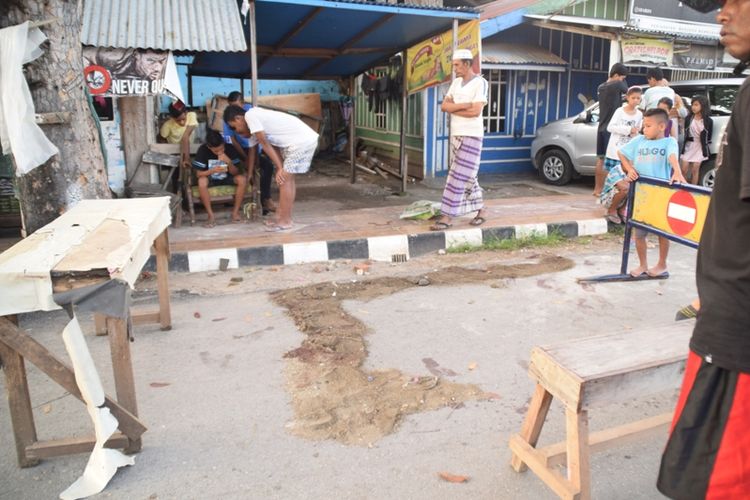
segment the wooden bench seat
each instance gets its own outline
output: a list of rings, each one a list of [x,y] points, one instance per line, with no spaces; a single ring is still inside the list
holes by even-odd
[[[535,391],[520,432],[512,436],[509,443],[512,454],[511,466],[518,472],[524,471],[527,466],[562,499],[590,499],[589,453],[641,436],[646,432],[665,432],[671,420],[672,412],[590,434],[588,427],[588,411],[610,404],[627,401],[680,387],[687,357],[689,340],[694,324],[690,320],[661,327],[582,338],[547,346],[539,346],[532,349],[529,365],[529,374],[536,383]],[[566,441],[542,448],[535,448],[553,398],[558,398],[565,407]],[[555,467],[564,463],[568,467],[566,478]]]

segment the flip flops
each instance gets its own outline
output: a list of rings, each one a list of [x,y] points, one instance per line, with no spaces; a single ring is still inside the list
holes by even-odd
[[[294,227],[293,226],[267,225],[266,224],[265,231],[268,232],[280,232],[290,230]]]
[[[443,231],[453,226],[451,225],[453,224],[440,221],[439,221],[432,225],[428,228],[432,231]]]
[[[612,214],[607,214],[606,217],[607,221],[617,225],[622,224],[622,220],[618,215]]]
[[[486,220],[483,216],[478,215],[470,221],[470,225],[475,226],[479,226],[483,224]]]
[[[697,311],[694,306],[691,304],[682,308],[677,312],[675,317],[675,321],[679,321],[694,318],[697,316]]]

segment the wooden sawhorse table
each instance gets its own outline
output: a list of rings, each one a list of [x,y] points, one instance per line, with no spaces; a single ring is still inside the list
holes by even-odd
[[[511,466],[518,472],[523,472],[527,466],[562,499],[590,499],[590,453],[642,436],[646,432],[664,433],[672,419],[672,412],[589,434],[588,411],[609,404],[626,401],[680,387],[688,352],[688,344],[694,323],[686,321],[663,327],[583,338],[554,345],[532,348],[528,374],[537,384],[520,432],[512,436],[509,443],[512,454]],[[558,398],[565,406],[566,440],[543,448],[536,447],[543,426],[553,397]],[[555,467],[561,464],[567,464],[567,478],[563,476]]]
[[[141,450],[141,437],[147,427],[139,421],[130,351],[129,324],[158,322],[163,330],[172,328],[168,284],[169,250],[167,228],[170,222],[169,197],[129,200],[85,200],[57,219],[0,255],[0,360],[4,372],[11,419],[19,465],[25,467],[36,465],[40,459],[90,451],[96,442],[94,437],[39,440],[36,433],[24,361],[31,362],[69,393],[83,401],[72,369],[38,342],[17,327],[14,320],[16,314],[35,311],[59,309],[52,299],[52,293],[72,290],[114,279],[124,280],[132,287],[149,255],[151,244],[155,247],[159,303],[159,311],[131,315],[127,307],[123,318],[97,316],[97,323],[105,322],[108,331],[116,393],[116,399],[106,395],[104,403],[118,420],[120,432],[114,434],[106,443],[106,447],[121,448],[127,453],[135,453]]]

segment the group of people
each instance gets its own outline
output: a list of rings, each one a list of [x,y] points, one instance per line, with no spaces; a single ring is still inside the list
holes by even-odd
[[[629,72],[625,65],[616,62],[611,68],[608,80],[599,87],[600,118],[597,136],[597,152],[598,158],[594,194],[607,209],[606,217],[612,223],[621,224],[626,214],[625,204],[631,184],[641,175],[673,182],[686,183],[697,183],[701,163],[708,159],[713,125],[710,115],[710,106],[706,97],[702,95],[692,96],[689,113],[685,108],[680,97],[668,85],[660,68],[650,68],[646,74],[649,87],[644,92],[640,86],[627,87],[625,80]],[[634,236],[639,265],[629,272],[633,277],[666,277],[669,239],[659,236],[659,259],[655,266],[648,267],[646,232],[636,227]],[[624,93],[626,102],[620,106]],[[684,128],[680,124],[684,119]]]
[[[263,216],[275,212],[274,217],[264,223],[267,231],[284,231],[292,228],[292,211],[296,195],[295,175],[305,173],[309,170],[318,142],[318,134],[297,117],[283,112],[256,107],[244,102],[242,94],[235,91],[228,95],[228,105],[224,111],[224,134],[208,129],[205,141],[199,148],[191,162],[189,146],[198,123],[196,113],[188,111],[183,102],[177,101],[169,105],[169,119],[165,121],[160,130],[160,135],[167,143],[180,144],[182,167],[194,169],[201,201],[207,213],[206,227],[214,227],[216,223],[209,188],[218,185],[236,185],[232,215],[232,222],[240,222],[242,205],[249,181],[253,179],[257,161],[260,171],[260,193]],[[274,179],[279,187],[279,201],[278,206],[272,201],[271,184]]]

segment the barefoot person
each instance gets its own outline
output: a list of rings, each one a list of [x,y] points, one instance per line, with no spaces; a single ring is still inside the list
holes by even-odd
[[[249,140],[251,146],[248,152],[248,165],[255,165],[256,143],[261,146],[272,162],[275,168],[275,179],[279,188],[279,201],[275,220],[267,224],[268,231],[284,231],[292,228],[292,210],[296,195],[295,175],[308,172],[318,143],[318,134],[298,118],[283,112],[255,107],[245,111],[241,106],[231,105],[225,109],[223,117],[225,122],[230,128]]]
[[[247,188],[247,178],[239,169],[241,162],[239,154],[232,145],[226,144],[222,135],[213,130],[208,130],[206,136],[206,143],[200,146],[192,163],[197,179],[200,197],[201,201],[208,216],[204,227],[214,227],[216,223],[214,213],[212,209],[209,187],[220,185],[236,185],[234,204],[232,214],[232,222],[241,222],[240,209]]]
[[[456,77],[444,99],[441,110],[450,114],[450,143],[452,161],[443,193],[440,218],[429,229],[436,231],[444,230],[452,226],[452,218],[474,211],[478,212],[469,224],[478,226],[485,222],[484,206],[481,188],[477,181],[484,131],[482,111],[488,100],[488,83],[482,76],[474,73],[472,68],[473,58],[471,51],[462,49],[454,51],[452,62]]]
[[[750,240],[750,81],[746,80],[738,91],[717,160],[718,171],[698,249],[696,276],[700,305],[690,345],[683,383],[673,420],[670,435],[662,456],[657,486],[664,495],[674,499],[699,498],[747,499],[750,491],[750,433],[748,426],[750,407],[750,255],[748,248]],[[750,0],[681,0],[685,4],[707,12],[720,9],[716,20],[721,26],[720,41],[725,51],[741,61],[738,71],[746,68],[750,57]]]

